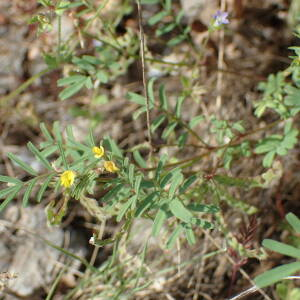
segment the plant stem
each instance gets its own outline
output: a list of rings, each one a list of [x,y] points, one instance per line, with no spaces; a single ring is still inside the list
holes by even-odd
[[[14,98],[19,95],[37,79],[41,77],[50,71],[51,71],[54,69],[49,67],[45,69],[34,75],[27,80],[16,89],[9,94],[5,96],[0,98],[0,107],[2,107],[4,106],[10,101]]]
[[[284,120],[278,120],[276,121],[271,123],[263,127],[251,130],[248,132],[235,138],[228,143],[223,145],[213,147],[207,147],[208,150],[205,152],[189,158],[182,160],[178,162],[165,165],[164,168],[170,168],[175,167],[181,165],[183,169],[184,168],[191,166],[191,165],[200,160],[204,157],[209,155],[209,154],[218,150],[234,146],[236,146],[240,145],[243,141],[245,137],[252,135],[261,131],[264,131],[268,129],[272,128]],[[147,171],[151,171],[156,169],[156,167],[151,167],[153,168],[147,168],[141,170]]]
[[[208,148],[211,148],[211,146],[204,141],[197,133],[186,124],[183,120],[179,118],[174,114],[170,112],[167,110],[160,108],[162,111],[175,121],[182,125],[185,129],[199,141]]]
[[[142,23],[143,19],[142,12],[141,4],[140,0],[137,0],[138,14],[139,25],[140,37],[140,49],[142,68],[142,72],[143,82],[144,92],[146,100],[146,109],[147,109],[146,113],[147,121],[146,119],[147,124],[148,138],[150,146],[149,161],[151,161],[152,156],[153,152],[152,141],[150,123],[150,102],[147,87],[147,83],[145,71],[145,44],[144,33]]]
[[[61,45],[61,33],[62,17],[60,16],[58,16],[58,41],[57,50],[57,54],[58,58],[60,57]]]

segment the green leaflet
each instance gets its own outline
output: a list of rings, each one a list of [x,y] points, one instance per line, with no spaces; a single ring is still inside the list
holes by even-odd
[[[133,185],[134,179],[134,174],[135,166],[132,164],[129,165],[128,174],[128,178],[131,185]]]
[[[181,187],[180,185],[179,192],[180,194],[184,193],[197,179],[197,176],[195,175],[194,175],[190,176],[190,177],[186,179],[182,185]]]
[[[206,213],[211,213],[213,214],[218,212],[221,210],[215,205],[211,205],[201,204],[194,203],[187,205],[187,208],[192,211]]]
[[[214,180],[220,184],[228,186],[235,186],[243,188],[250,188],[252,184],[253,185],[256,184],[256,181],[246,178],[240,178],[232,177],[225,175],[215,175],[214,178]]]
[[[146,99],[145,97],[138,94],[137,93],[129,92],[127,95],[127,99],[132,102],[133,102],[142,106],[146,106]]]
[[[33,188],[37,182],[38,178],[34,178],[36,179],[33,179],[28,182],[26,183],[28,183],[27,187],[23,196],[23,200],[22,201],[23,207],[27,207],[30,195],[31,195]]]
[[[183,132],[178,138],[178,145],[181,149],[182,148],[185,146],[188,136],[188,132]]]
[[[12,201],[21,189],[24,186],[22,185],[17,185],[19,186],[14,186],[13,189],[10,190],[9,195],[0,205],[0,212]],[[1,190],[0,193],[2,192]]]
[[[15,184],[17,185],[18,184],[22,184],[22,181],[16,178],[11,177],[7,176],[0,175],[0,182],[3,182]]]
[[[155,180],[158,181],[159,181],[160,176],[163,169],[163,167],[165,164],[168,158],[167,154],[164,154],[160,157],[157,168],[156,169],[155,176]]]
[[[55,175],[56,174],[52,174],[48,176],[46,180],[45,180],[41,186],[37,195],[37,199],[35,200],[38,202],[40,202],[46,190],[49,185],[51,180]]]
[[[61,142],[57,142],[60,154],[61,159],[63,163],[63,165],[66,170],[70,168],[69,167],[65,156],[65,150],[64,152],[62,144]]]
[[[166,248],[169,249],[173,248],[174,245],[177,239],[183,230],[183,225],[181,224],[179,224],[172,233],[169,238],[167,242]]]
[[[178,118],[180,118],[182,105],[185,99],[185,97],[183,96],[179,96],[177,99],[175,110],[175,113]]]
[[[300,233],[300,221],[298,217],[292,213],[288,213],[286,216],[286,219],[288,222],[293,228],[297,233]]]
[[[65,100],[69,98],[81,90],[84,86],[86,82],[89,77],[85,77],[84,75],[84,78],[82,78],[76,82],[72,83],[69,87],[65,88],[64,90],[59,93],[59,97],[61,100]]]
[[[196,126],[202,121],[206,118],[205,117],[201,115],[197,115],[199,116],[196,116],[190,120],[189,125],[190,128],[194,128]]]
[[[160,187],[163,188],[166,186],[173,176],[173,174],[174,173],[170,172],[168,173],[164,176],[160,182]]]
[[[284,100],[286,105],[291,106],[300,106],[299,100],[300,94],[300,89],[297,88],[289,85],[287,87],[286,85],[285,91],[287,94],[287,95]]]
[[[195,236],[191,226],[190,224],[186,224],[185,223],[184,228],[185,235],[189,244],[190,245],[194,245],[196,242]]]
[[[155,187],[155,183],[154,185],[153,181],[149,180],[146,180],[142,179],[140,186],[141,188],[145,188],[147,189]]]
[[[103,140],[103,147],[108,150],[111,151],[114,156],[122,158],[123,156],[122,152],[119,147],[118,147],[116,143],[110,136],[105,136]]]
[[[121,191],[124,186],[121,182],[120,184],[118,184],[114,187],[108,192],[100,199],[102,202],[106,202],[111,199],[111,198],[115,196]]]
[[[171,200],[174,196],[177,189],[182,182],[184,177],[183,176],[181,173],[182,172],[178,172],[174,173],[174,174],[172,178],[172,180],[169,190],[169,197]]]
[[[152,235],[157,237],[164,223],[167,218],[167,214],[164,207],[161,207],[158,211],[155,217],[153,224],[152,231]]]
[[[181,172],[180,168],[176,168],[172,169],[173,170],[167,172],[166,175],[161,178],[160,182],[160,186],[161,188],[165,188],[165,187],[169,182],[177,173],[181,173]]]
[[[20,186],[22,187],[22,185],[13,185],[15,186],[11,186],[7,188],[0,190],[0,199],[3,199],[4,198],[11,193],[13,193],[16,188]]]
[[[148,5],[152,4],[156,4],[160,2],[160,0],[141,0],[141,4],[148,4]]]
[[[143,106],[137,110],[133,113],[133,116],[132,116],[134,120],[137,120],[141,114],[145,113],[147,110],[146,106]]]
[[[101,80],[99,81],[105,84],[109,81],[109,74],[105,71],[103,70],[99,70],[96,74],[97,79]]]
[[[118,221],[116,222],[120,222],[123,217],[131,205],[131,204],[137,200],[137,195],[135,195],[131,197],[127,202],[123,204],[122,208],[121,208],[116,220]]]
[[[155,201],[159,194],[157,191],[154,191],[143,199],[141,203],[138,206],[135,215],[136,217],[140,217],[152,204]]]
[[[98,65],[102,63],[102,61],[98,58],[94,56],[88,55],[84,55],[83,54],[82,59],[90,64],[94,65]]]
[[[53,146],[48,146],[43,150],[41,151],[41,155],[46,158],[52,154],[57,151],[58,147],[57,145],[51,145]]]
[[[11,153],[8,153],[7,155],[9,159],[13,162],[14,162],[18,165],[24,170],[28,173],[34,176],[37,176],[38,174],[37,172],[26,163],[19,159],[18,157]]]
[[[157,78],[153,77],[148,81],[147,87],[147,91],[149,100],[149,108],[152,109],[154,107],[155,103],[154,93],[153,86],[156,79]]]
[[[167,139],[169,136],[175,129],[177,125],[177,123],[178,122],[174,121],[170,123],[169,123],[167,127],[164,130],[162,136],[163,139]]]
[[[271,270],[267,271],[260,275],[256,277],[255,277],[254,281],[256,285],[260,288],[263,288],[279,281],[288,276],[292,275],[296,272],[300,270],[300,262],[295,262],[291,263],[274,268]]]
[[[42,132],[44,136],[48,141],[52,142],[54,141],[52,135],[51,137],[51,133],[48,130],[45,124],[45,123],[42,122],[40,125],[41,132]]]
[[[171,31],[175,28],[176,28],[177,24],[175,23],[169,23],[167,24],[166,24],[157,29],[155,33],[156,33],[156,36],[160,36],[170,32]]]
[[[87,146],[75,141],[76,140],[73,140],[68,137],[68,144],[69,148],[71,146],[78,150],[85,152],[91,152],[91,151],[90,147],[87,147]]]
[[[28,141],[27,146],[32,153],[39,159],[44,166],[46,169],[47,167],[47,169],[52,171],[53,169],[49,162],[48,161],[34,145],[30,142],[29,143]]]
[[[137,195],[139,194],[142,181],[143,177],[143,175],[142,174],[138,174],[135,179],[134,185],[134,189]]]
[[[165,0],[163,4],[165,10],[169,12],[170,14],[171,10],[172,0]]]
[[[145,160],[143,158],[138,150],[134,150],[136,151],[133,151],[133,156],[135,160],[141,168],[147,168],[147,164]]]
[[[86,79],[86,76],[82,75],[71,75],[73,76],[69,76],[65,78],[59,79],[57,82],[57,84],[59,87],[75,83],[81,82],[81,81]]]
[[[128,157],[125,157],[124,161],[123,159],[123,168],[125,169],[129,168],[129,165],[130,161]]]
[[[170,47],[172,47],[182,42],[186,39],[186,35],[182,34],[180,35],[179,35],[175,37],[168,41],[167,45]]]
[[[212,229],[214,228],[214,224],[208,221],[197,218],[192,218],[191,220],[191,224],[196,225],[202,228],[207,229]]]
[[[88,146],[92,148],[92,147],[96,146],[93,134],[92,128],[89,128],[89,133],[87,138],[87,142]]]
[[[294,247],[277,241],[269,239],[264,239],[262,245],[263,243],[263,246],[271,250],[284,255],[290,256],[295,258],[300,259],[300,249]]]
[[[148,24],[152,26],[153,25],[154,25],[160,21],[165,17],[168,16],[168,12],[163,10],[164,11],[161,11],[149,18],[148,23]]]
[[[54,136],[57,142],[61,143],[63,142],[63,138],[62,137],[60,123],[57,121],[55,121],[53,125],[53,130]]]
[[[165,91],[165,87],[164,85],[160,85],[159,90],[159,97],[160,105],[163,110],[168,110],[168,102]]]
[[[152,121],[151,127],[151,131],[153,134],[156,130],[163,122],[166,118],[167,117],[163,114],[161,115],[160,115]]]
[[[186,208],[178,198],[176,198],[169,203],[169,208],[173,215],[177,218],[186,223],[189,223],[193,217],[192,213]]]

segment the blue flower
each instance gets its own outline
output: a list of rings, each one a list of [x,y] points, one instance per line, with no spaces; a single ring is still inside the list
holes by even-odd
[[[215,21],[213,25],[216,27],[220,26],[224,24],[228,24],[229,23],[228,16],[228,12],[223,12],[218,10],[216,14],[213,17]]]

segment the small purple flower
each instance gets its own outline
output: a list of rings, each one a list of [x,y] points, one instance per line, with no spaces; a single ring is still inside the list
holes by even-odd
[[[223,12],[219,10],[218,10],[216,14],[213,17],[215,21],[213,25],[217,27],[220,26],[224,24],[228,24],[229,23],[228,16],[228,12]]]

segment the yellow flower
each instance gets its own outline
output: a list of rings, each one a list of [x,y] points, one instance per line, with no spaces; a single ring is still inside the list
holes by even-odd
[[[107,171],[113,173],[118,171],[119,169],[119,167],[118,169],[113,161],[105,161],[104,163],[104,167],[106,170]]]
[[[96,146],[92,148],[93,153],[95,154],[94,157],[97,158],[101,158],[104,154],[104,148],[102,146],[98,147],[97,148]]]
[[[70,170],[67,170],[63,172],[60,177],[60,181],[61,185],[65,187],[65,188],[69,188],[74,182],[76,174],[74,171]]]

